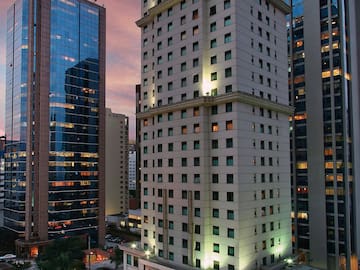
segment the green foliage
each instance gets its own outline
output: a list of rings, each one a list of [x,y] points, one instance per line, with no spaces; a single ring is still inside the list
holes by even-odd
[[[69,238],[58,239],[53,242],[48,246],[45,249],[39,256],[37,260],[37,264],[41,270],[82,270],[86,268],[83,262],[84,254],[83,249],[87,248],[86,247],[86,243],[82,240],[78,238],[73,237]]]
[[[15,241],[18,237],[16,233],[5,228],[0,228],[0,256],[2,256],[9,253],[14,254],[15,252]]]
[[[117,247],[114,250],[114,252],[110,259],[111,259],[111,263],[114,262],[115,262],[115,269],[117,269],[119,265],[123,262],[123,251],[121,250]]]

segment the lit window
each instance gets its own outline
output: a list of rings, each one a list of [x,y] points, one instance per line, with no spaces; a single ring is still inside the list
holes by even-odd
[[[219,128],[218,123],[212,123],[212,132],[218,132],[219,130]]]

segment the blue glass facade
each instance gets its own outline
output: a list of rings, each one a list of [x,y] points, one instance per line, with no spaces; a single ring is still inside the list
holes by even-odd
[[[7,58],[8,66],[7,79],[7,104],[6,133],[9,137],[6,156],[6,201],[5,224],[7,228],[24,233],[27,221],[25,217],[26,163],[27,153],[33,152],[32,162],[36,162],[37,146],[34,136],[31,145],[27,145],[27,125],[33,125],[32,135],[37,136],[36,125],[28,120],[28,102],[34,102],[36,97],[27,100],[29,68],[34,70],[34,78],[39,70],[38,64],[43,60],[35,53],[33,66],[28,64],[28,41],[29,29],[27,24],[29,13],[34,15],[34,37],[46,27],[50,33],[49,50],[49,57],[45,61],[48,65],[48,73],[42,73],[39,77],[46,76],[49,84],[46,88],[48,97],[49,121],[39,125],[45,125],[48,130],[48,180],[48,231],[50,239],[65,235],[91,234],[94,242],[97,238],[96,234],[99,224],[100,175],[99,170],[99,136],[100,114],[103,104],[100,100],[104,95],[100,81],[105,79],[100,66],[104,61],[100,61],[100,45],[105,46],[101,37],[101,21],[104,15],[104,9],[85,0],[51,0],[49,14],[49,24],[43,23],[44,19],[37,14],[41,0],[34,1],[34,12],[29,12],[29,0],[21,0],[8,10],[8,53]],[[33,51],[42,51],[39,38],[34,38]],[[35,179],[32,183],[33,192],[32,196],[36,196]],[[34,79],[34,97],[37,89],[37,80]],[[30,110],[36,110],[36,104],[30,104]],[[36,209],[36,203],[32,202],[34,209]]]

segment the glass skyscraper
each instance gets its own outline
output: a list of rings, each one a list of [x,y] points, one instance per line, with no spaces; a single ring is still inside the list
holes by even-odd
[[[359,225],[358,221],[359,179],[357,170],[359,166],[359,94],[358,73],[359,15],[359,1],[326,0],[314,1],[292,0],[292,17],[289,23],[291,64],[289,76],[290,86],[290,102],[295,108],[295,113],[291,120],[292,173],[293,223],[293,244],[294,252],[311,265],[324,269],[357,269],[357,260],[359,245]]]
[[[90,235],[93,244],[103,241],[104,227],[104,140],[105,92],[105,9],[87,0],[18,0],[8,9],[7,30],[6,119],[6,129],[7,143],[6,147],[5,200],[5,227],[24,235],[24,241],[18,241],[19,252],[27,252],[28,242],[41,242],[66,235]],[[36,255],[37,247],[30,247],[31,252]]]

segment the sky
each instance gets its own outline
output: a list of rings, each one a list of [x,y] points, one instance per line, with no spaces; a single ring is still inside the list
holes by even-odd
[[[134,22],[140,18],[140,0],[97,0],[97,3],[106,7],[107,19],[106,48],[107,46],[106,77],[106,107],[111,108],[113,113],[120,113],[129,116],[130,121],[129,134],[130,139],[135,139],[135,85],[140,82],[140,30]],[[6,53],[6,15],[8,7],[16,0],[0,0],[0,136],[5,134],[4,128],[5,114],[5,65],[6,61],[5,57]]]

